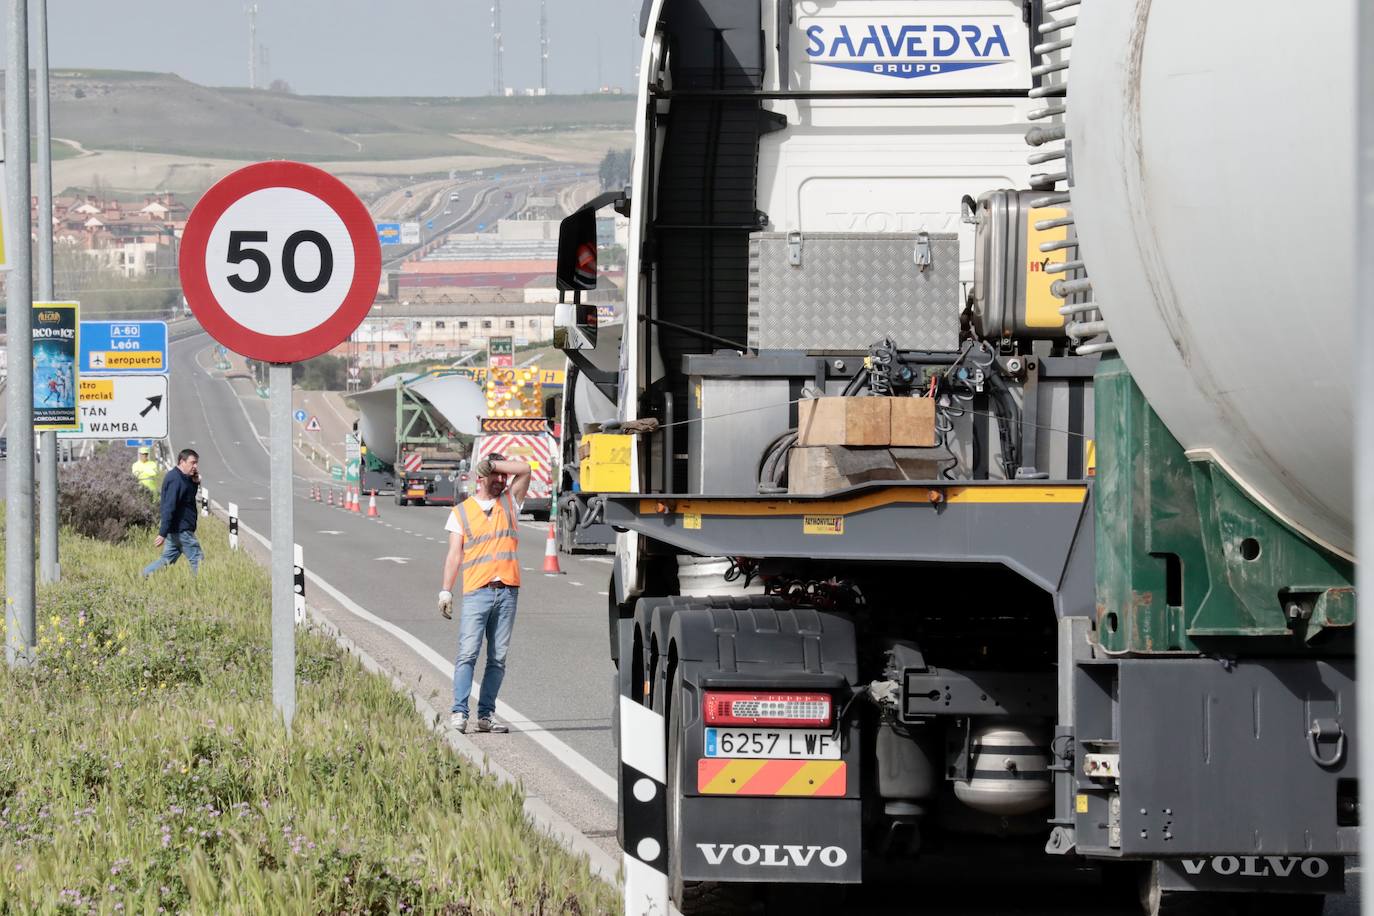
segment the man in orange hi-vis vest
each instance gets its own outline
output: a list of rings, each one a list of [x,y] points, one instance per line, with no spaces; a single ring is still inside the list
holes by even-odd
[[[507,727],[494,721],[496,699],[502,682],[514,623],[520,580],[518,518],[532,477],[529,464],[493,453],[479,460],[474,470],[477,480],[476,493],[455,506],[448,519],[449,545],[438,602],[438,609],[445,619],[452,619],[453,589],[461,572],[460,636],[454,674],[454,700],[451,712],[451,726],[461,732],[467,732],[474,667],[485,635],[488,648],[477,711],[477,731],[504,733]]]

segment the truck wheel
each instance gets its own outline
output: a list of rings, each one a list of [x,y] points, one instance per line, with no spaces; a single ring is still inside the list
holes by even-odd
[[[680,673],[675,671],[669,694],[670,708],[668,722],[667,824],[669,896],[683,916],[732,916],[752,911],[752,885],[709,882],[687,882],[682,879],[682,829],[681,824],[682,770],[679,753],[681,725],[680,699],[682,682]]]
[[[402,507],[406,506],[408,503],[408,499],[401,494],[397,493],[394,498],[396,505]]]

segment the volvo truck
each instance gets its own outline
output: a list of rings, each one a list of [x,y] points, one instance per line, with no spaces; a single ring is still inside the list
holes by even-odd
[[[831,896],[883,879],[918,913],[924,892],[913,866],[950,861],[1096,869],[1134,888],[1141,912],[1319,913],[1359,841],[1352,508],[1352,252],[1336,242],[1353,234],[1354,11],[1348,0],[1296,17],[1287,6],[1216,0],[648,0],[644,7],[633,187],[594,202],[632,214],[624,334],[614,372],[585,359],[597,342],[596,313],[580,301],[597,277],[593,211],[569,216],[560,243],[557,337],[573,362],[613,393],[616,416],[595,435],[619,436],[617,486],[583,494],[590,519],[617,532],[608,602],[628,912],[650,912],[660,886],[683,913],[737,912],[800,889],[812,912],[843,912]]]

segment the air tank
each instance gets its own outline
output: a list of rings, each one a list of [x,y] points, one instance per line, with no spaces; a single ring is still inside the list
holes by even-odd
[[[1355,2],[1338,0],[1306,7],[1241,0],[1085,0],[1076,7],[1066,109],[1072,206],[1093,295],[1127,366],[1150,404],[1192,457],[1216,459],[1254,499],[1290,525],[1347,557],[1353,553],[1353,296],[1354,248]]]

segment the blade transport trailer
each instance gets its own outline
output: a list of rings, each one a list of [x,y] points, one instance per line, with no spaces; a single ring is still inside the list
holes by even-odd
[[[1350,4],[1320,21],[1250,4],[853,0],[654,0],[646,5],[633,190],[605,195],[563,222],[555,337],[575,370],[615,400],[615,421],[575,431],[580,521],[617,532],[609,596],[609,649],[618,666],[621,822],[630,911],[642,912],[657,874],[687,915],[775,901],[778,888],[804,886],[814,907],[851,885],[883,879],[918,907],[922,891],[911,865],[948,859],[1101,869],[1133,886],[1148,916],[1217,905],[1231,912],[1317,914],[1358,848],[1350,438],[1350,252],[1318,233],[1300,234],[1274,259],[1264,220],[1219,221],[1264,186],[1287,221],[1353,223],[1349,155]],[[619,371],[596,365],[597,312],[581,295],[597,286],[596,208],[613,205],[632,217]],[[1302,74],[1278,74],[1245,49],[1255,34],[1322,51]],[[1297,121],[1292,137],[1336,136],[1323,143],[1267,143],[1261,130],[1275,100]],[[1304,176],[1274,189],[1272,174]]]

